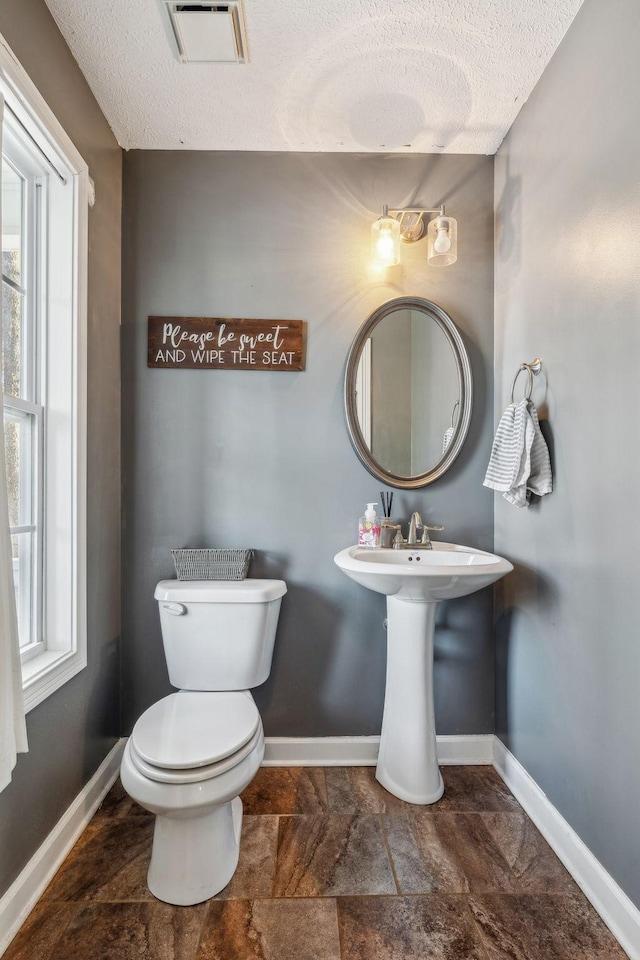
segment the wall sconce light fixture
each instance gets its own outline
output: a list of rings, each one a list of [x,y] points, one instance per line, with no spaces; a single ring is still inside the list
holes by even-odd
[[[384,205],[382,216],[373,223],[371,230],[372,252],[374,258],[381,266],[392,266],[400,263],[400,241],[411,243],[418,241],[424,236],[426,225],[427,239],[427,260],[430,265],[446,266],[455,262],[457,258],[457,222],[454,218],[446,216],[444,205],[439,208],[430,210],[418,208],[390,209]]]

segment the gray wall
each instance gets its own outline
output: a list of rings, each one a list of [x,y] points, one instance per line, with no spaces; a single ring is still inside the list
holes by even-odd
[[[0,794],[0,896],[6,889],[98,767],[119,734],[118,712],[119,560],[119,478],[120,474],[119,351],[120,275],[121,152],[84,79],[56,27],[43,0],[0,0],[0,30],[88,163],[98,199],[89,214],[88,461],[88,667],[29,714],[27,720],[30,752],[19,757],[12,784]]]
[[[226,154],[194,152],[131,152],[125,155],[123,291],[123,685],[125,733],[148,704],[169,692],[153,591],[158,579],[172,575],[170,548],[182,545],[250,545],[259,551],[251,575],[284,577],[290,587],[282,608],[272,676],[256,693],[268,736],[373,735],[380,730],[385,665],[384,600],[344,577],[333,563],[333,554],[356,540],[358,518],[368,500],[378,500],[380,484],[364,470],[349,444],[343,413],[342,386],[347,351],[360,324],[383,301],[405,294],[428,297],[449,312],[461,329],[473,362],[477,401],[469,440],[450,473],[427,490],[395,494],[394,516],[406,518],[417,508],[430,523],[444,522],[448,539],[492,548],[493,496],[481,486],[492,434],[493,160],[485,157]],[[155,370],[146,368],[146,321],[149,314],[304,319],[308,324],[308,369],[299,373]],[[493,732],[494,687],[491,592],[440,608],[436,661],[437,728],[441,734]],[[369,230],[383,204],[436,206],[443,202],[460,223],[459,262],[440,272],[427,265],[425,243],[403,248],[404,263],[379,280],[369,272]]]
[[[496,411],[504,406],[518,362],[542,356],[545,372],[534,396],[548,415],[555,476],[555,492],[525,512],[496,499],[496,549],[517,563],[516,573],[505,580],[498,626],[498,733],[562,814],[634,902],[640,907],[640,835],[638,831],[640,697],[640,649],[636,597],[640,567],[635,547],[640,537],[637,387],[640,364],[640,199],[638,188],[640,129],[638,122],[640,7],[636,0],[587,0],[500,150],[496,162],[497,245],[496,262]]]

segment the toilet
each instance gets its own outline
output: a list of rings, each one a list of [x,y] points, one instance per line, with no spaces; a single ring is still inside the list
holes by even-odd
[[[261,718],[249,689],[263,683],[269,676],[281,600],[288,587],[282,580],[250,579],[239,581],[194,581],[162,580],[153,594],[158,602],[165,655],[171,684],[179,690],[153,704],[137,721],[125,747],[121,768],[122,786],[133,799],[156,816],[152,853],[148,874],[149,891],[160,900],[177,905],[190,905],[209,899],[225,887],[235,872],[238,860],[242,813],[241,792],[248,786],[260,766],[264,753],[264,737]]]

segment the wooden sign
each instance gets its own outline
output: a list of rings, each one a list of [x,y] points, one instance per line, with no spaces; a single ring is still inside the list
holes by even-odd
[[[194,317],[148,317],[148,366],[155,368],[171,368],[297,371],[305,370],[306,324],[302,320],[230,319]]]

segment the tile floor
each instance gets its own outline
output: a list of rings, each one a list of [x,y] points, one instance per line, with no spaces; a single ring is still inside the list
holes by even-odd
[[[213,901],[192,907],[174,907],[154,900],[145,883],[154,820],[126,796],[119,783],[113,788],[6,953],[3,960],[625,960],[625,954],[491,767],[444,767],[445,796],[432,807],[414,807],[392,797],[375,782],[373,768],[262,768],[243,796],[245,812],[240,863],[232,882]]]

